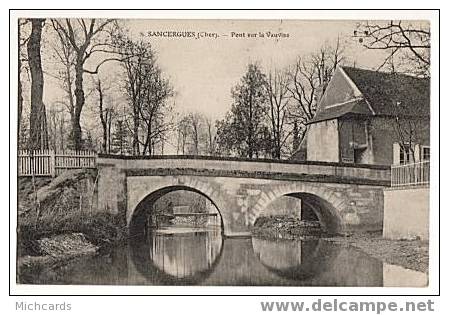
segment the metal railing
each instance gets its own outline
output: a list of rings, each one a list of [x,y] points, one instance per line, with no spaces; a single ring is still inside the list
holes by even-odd
[[[56,152],[52,150],[36,150],[32,151],[28,150],[20,150],[18,153],[18,176],[57,176],[66,170],[71,169],[96,168],[97,153],[90,151],[72,151]]]
[[[394,187],[412,186],[429,185],[430,181],[430,161],[423,161],[419,162],[401,165],[391,165],[391,186]]]

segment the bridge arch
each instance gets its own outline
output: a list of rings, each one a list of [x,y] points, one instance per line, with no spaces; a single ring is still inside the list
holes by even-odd
[[[143,228],[142,224],[144,224],[146,215],[149,210],[156,201],[163,196],[171,192],[178,191],[187,191],[194,192],[202,196],[211,202],[211,203],[217,210],[220,220],[220,225],[223,232],[226,228],[226,219],[221,209],[223,208],[223,203],[218,193],[209,187],[206,187],[203,183],[193,182],[187,183],[169,183],[145,192],[142,198],[140,198],[135,207],[129,209],[130,213],[128,215],[128,225],[131,235]]]
[[[349,203],[345,198],[322,185],[304,182],[298,182],[293,184],[281,185],[274,188],[261,196],[260,200],[256,204],[253,210],[253,214],[251,217],[251,223],[254,224],[255,220],[264,213],[266,208],[274,201],[284,196],[289,196],[299,198],[302,200],[303,204],[309,207],[316,215],[326,231],[333,233],[339,232],[345,230],[345,222],[344,211],[349,208]]]

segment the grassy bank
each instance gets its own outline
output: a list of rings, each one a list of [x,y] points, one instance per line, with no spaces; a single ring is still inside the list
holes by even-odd
[[[35,179],[34,185],[31,178],[19,180],[19,207],[17,233],[18,245],[18,256],[28,255],[37,256],[42,255],[38,245],[37,240],[65,234],[80,233],[85,237],[86,241],[100,248],[125,239],[126,235],[125,225],[117,215],[95,211],[91,196],[96,174],[91,171],[70,171],[50,181],[46,179]]]
[[[19,195],[17,231],[17,283],[40,283],[39,274],[50,274],[59,267],[71,261],[90,255],[94,255],[101,250],[107,250],[110,246],[126,240],[127,232],[122,218],[114,214],[96,211],[93,201],[96,173],[91,171],[76,170],[67,172],[54,179],[44,178],[21,178],[18,182],[18,191]]]
[[[123,241],[126,237],[126,231],[118,227],[124,224],[115,216],[107,213],[92,213],[84,211],[69,211],[61,215],[42,215],[37,221],[35,215],[31,216],[22,217],[19,223],[18,230],[18,252],[19,256],[30,255],[34,256],[42,254],[36,242],[38,240],[64,234],[81,233],[89,243],[102,248],[116,242]]]

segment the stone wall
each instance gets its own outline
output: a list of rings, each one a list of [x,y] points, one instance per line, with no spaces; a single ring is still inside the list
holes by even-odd
[[[417,188],[393,189],[386,189],[384,192],[384,212],[383,235],[386,238],[392,239],[413,238],[418,237],[427,241],[429,237],[429,187]]]
[[[338,119],[328,120],[309,125],[307,129],[307,160],[310,161],[339,162],[339,142]]]
[[[302,211],[301,203],[301,199],[295,197],[287,196],[283,196],[278,198],[267,206],[264,210],[260,215],[263,216],[273,216],[286,215],[301,218],[301,209]]]
[[[315,207],[314,211],[326,229],[330,232],[346,232],[358,230],[381,230],[383,217],[383,187],[377,186],[338,184],[324,184],[300,182],[285,182],[273,180],[190,176],[129,176],[127,180],[127,208],[126,215],[128,224],[132,222],[138,211],[145,211],[140,206],[146,202],[147,198],[168,192],[180,189],[192,190],[205,196],[211,200],[220,212],[225,234],[229,236],[234,235],[249,235],[250,228],[258,217],[266,214],[270,204],[287,195],[298,193],[298,197],[302,198]]]

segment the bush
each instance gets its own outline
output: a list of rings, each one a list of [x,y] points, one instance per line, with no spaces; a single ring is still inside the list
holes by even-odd
[[[95,245],[100,246],[110,243],[120,241],[126,238],[127,233],[125,224],[119,216],[104,212],[71,211],[61,214],[45,213],[36,220],[36,213],[24,216],[19,218],[18,233],[18,249],[19,255],[41,255],[36,249],[35,241],[41,238],[62,234],[77,233],[83,233],[88,241]]]
[[[49,179],[38,181],[36,196],[39,203],[35,202],[36,198],[31,194],[33,190],[28,179],[19,182],[19,208],[17,234],[19,255],[40,255],[38,248],[34,242],[40,238],[69,233],[83,233],[88,241],[98,246],[124,239],[126,235],[126,224],[118,215],[92,210],[90,197],[93,193],[86,188],[93,186],[87,184],[94,182],[96,172],[80,170],[66,172],[50,181]]]

